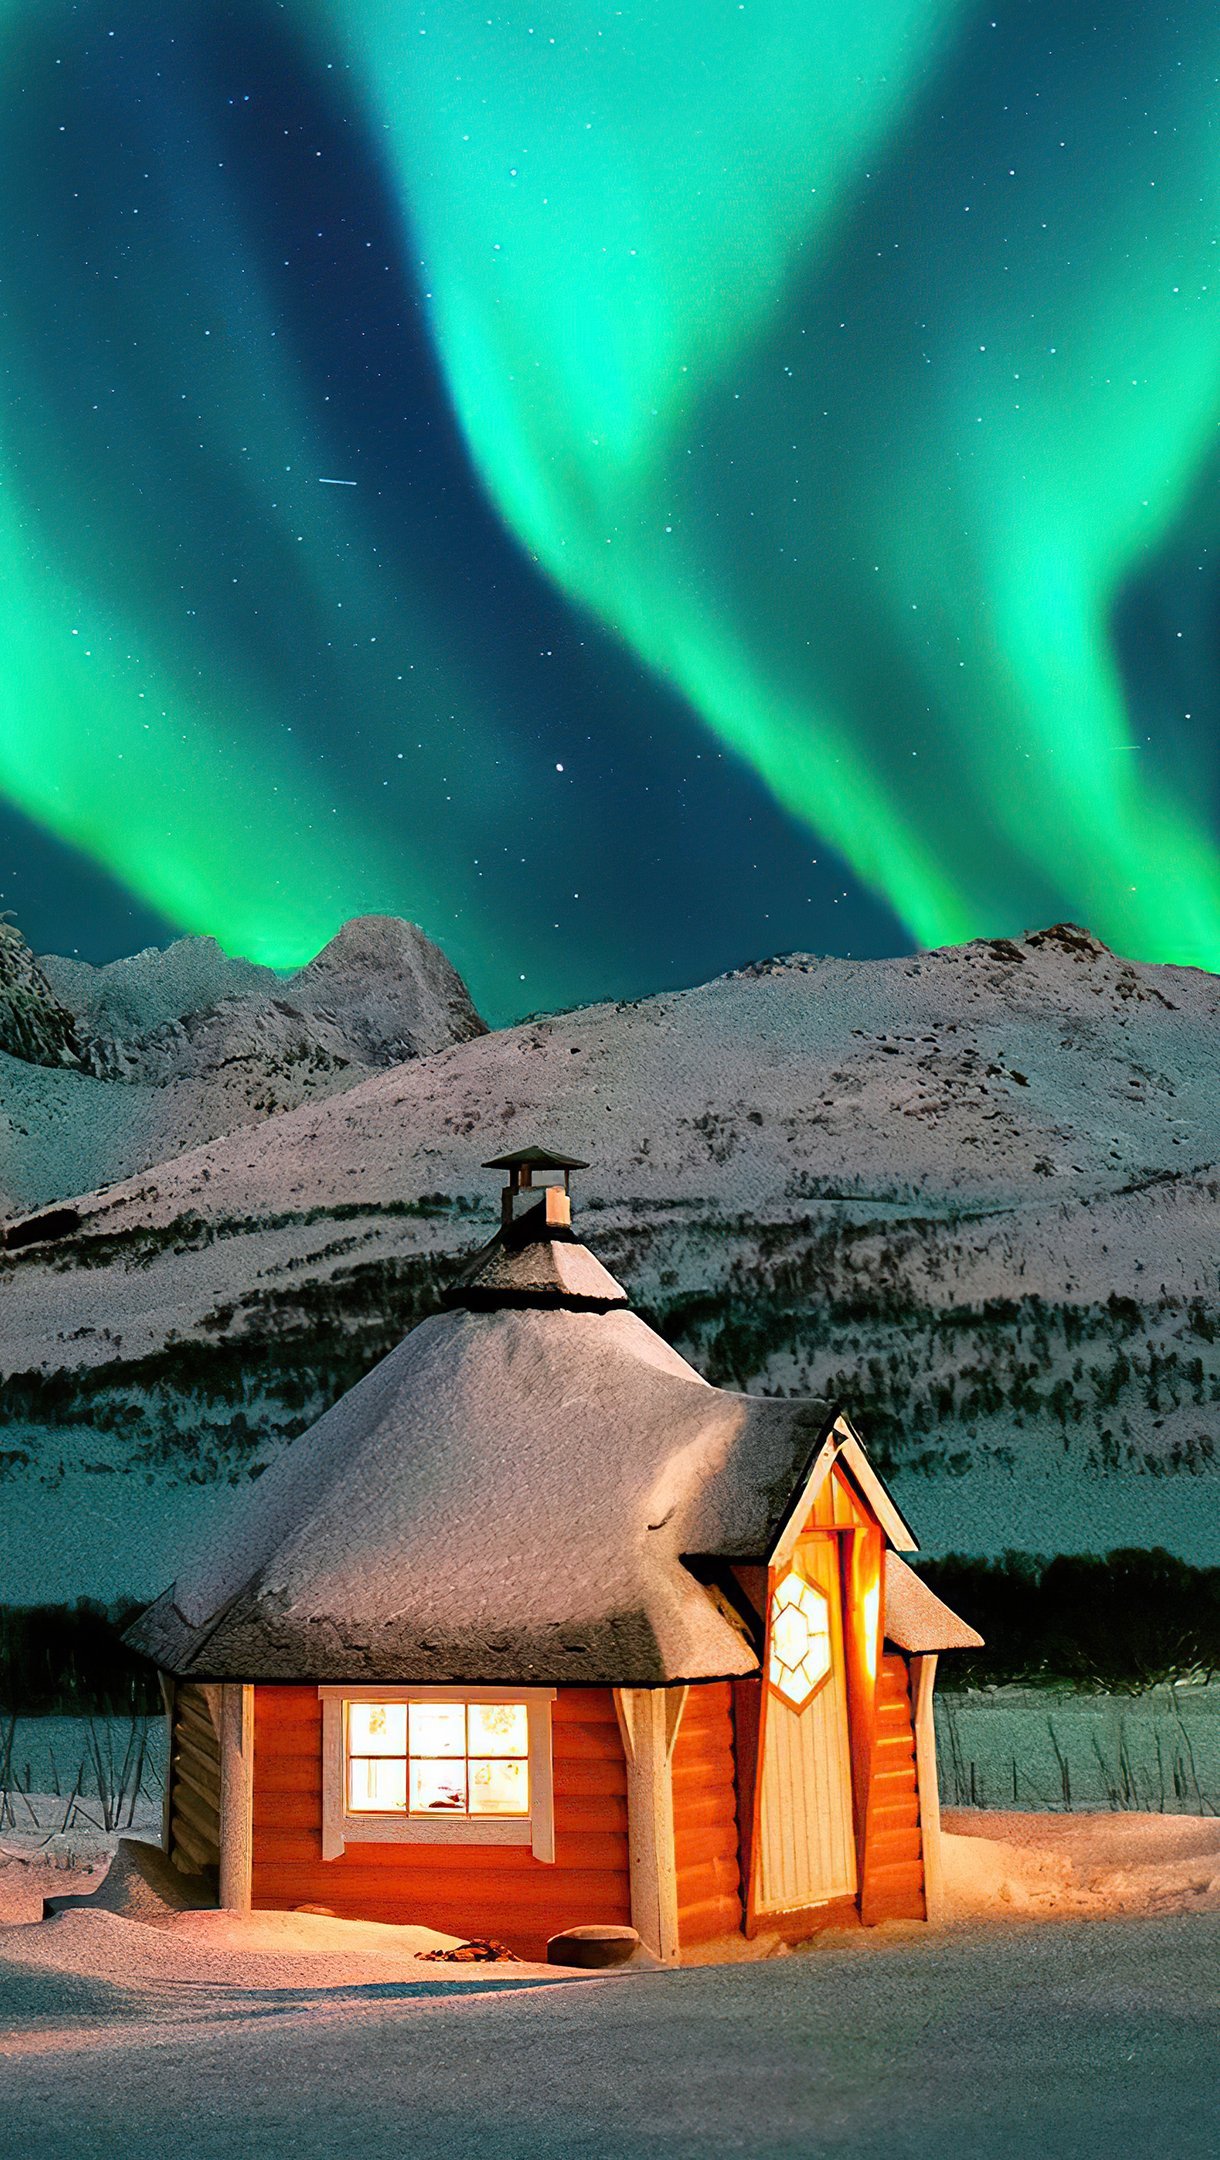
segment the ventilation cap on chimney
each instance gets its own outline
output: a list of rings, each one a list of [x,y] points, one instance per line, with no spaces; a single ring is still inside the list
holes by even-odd
[[[536,1173],[545,1190],[545,1221],[553,1227],[567,1227],[570,1223],[570,1172],[590,1167],[587,1162],[555,1153],[535,1146],[529,1146],[489,1159],[483,1167],[505,1170],[510,1175],[502,1194],[502,1220],[507,1225],[513,1221],[515,1197],[519,1192],[532,1190]],[[562,1172],[562,1190],[547,1181],[547,1172]]]

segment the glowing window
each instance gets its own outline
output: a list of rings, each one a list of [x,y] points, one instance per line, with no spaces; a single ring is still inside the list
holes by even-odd
[[[832,1661],[829,1604],[824,1592],[792,1569],[777,1586],[772,1599],[770,1619],[770,1646],[768,1674],[771,1685],[797,1712],[803,1709],[830,1673]]]
[[[527,1703],[425,1700],[348,1702],[346,1734],[347,1808],[351,1814],[400,1814],[410,1818],[453,1817],[527,1818],[530,1813],[530,1736]]]

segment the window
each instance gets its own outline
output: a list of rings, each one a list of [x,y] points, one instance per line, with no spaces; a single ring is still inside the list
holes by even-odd
[[[824,1592],[792,1568],[777,1586],[771,1602],[768,1677],[771,1685],[797,1712],[802,1711],[829,1675],[832,1663],[829,1602]]]
[[[348,1689],[323,1686],[323,1857],[337,1857],[350,1840],[529,1844],[537,1858],[553,1859],[550,1724],[551,1690]]]
[[[350,1812],[392,1812],[420,1818],[438,1815],[512,1818],[529,1816],[529,1716],[526,1702],[475,1703],[457,1699],[450,1701],[350,1701],[347,1705],[348,1808]]]

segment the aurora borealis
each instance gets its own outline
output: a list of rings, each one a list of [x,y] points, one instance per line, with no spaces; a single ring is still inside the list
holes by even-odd
[[[1130,955],[1220,967],[1216,436],[1220,413],[1220,17],[1207,6],[966,5],[966,0],[661,0],[617,7],[563,0],[512,14],[455,0],[240,0],[240,4],[0,0],[3,212],[0,239],[0,887],[35,941],[107,953],[186,927],[275,965],[300,961],[352,912],[409,913],[446,947],[491,1015],[684,980],[795,944],[862,955],[1074,917]]]

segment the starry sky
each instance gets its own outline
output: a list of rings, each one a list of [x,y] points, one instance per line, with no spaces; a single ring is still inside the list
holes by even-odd
[[[0,0],[0,896],[35,945],[103,958],[191,929],[280,968],[301,963],[352,913],[405,913],[446,947],[490,1018],[679,983],[792,947],[868,956],[1076,918],[1127,954],[1220,967],[1218,428],[1220,421],[1220,15],[1212,4],[1106,0],[1086,13],[1055,0],[551,0],[505,12],[489,0]]]

